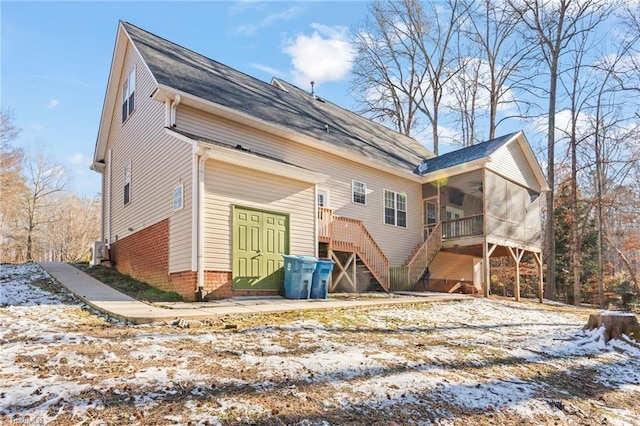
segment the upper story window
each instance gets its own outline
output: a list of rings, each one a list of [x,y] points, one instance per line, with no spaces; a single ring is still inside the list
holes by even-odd
[[[130,202],[131,198],[131,164],[130,162],[125,165],[124,172],[124,184],[123,188],[124,198],[124,205],[126,205]]]
[[[366,183],[361,182],[353,180],[352,183],[352,203],[366,204]]]
[[[126,121],[126,120],[131,114],[134,110],[135,106],[135,81],[136,83],[135,67],[125,80],[122,89],[122,122]]]
[[[179,210],[183,208],[183,185],[180,185],[173,189],[173,210]]]
[[[406,228],[407,224],[407,205],[406,194],[396,192],[392,191],[384,190],[384,223]]]

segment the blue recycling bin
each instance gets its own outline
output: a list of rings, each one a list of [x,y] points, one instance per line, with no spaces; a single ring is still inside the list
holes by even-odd
[[[310,298],[315,299],[327,299],[329,282],[332,271],[334,265],[334,261],[329,259],[318,259],[315,271],[313,272],[312,283],[310,293]]]
[[[314,257],[308,256],[284,255],[284,270],[285,274],[284,287],[284,294],[286,298],[293,299],[308,299],[310,293],[313,274],[318,260]]]

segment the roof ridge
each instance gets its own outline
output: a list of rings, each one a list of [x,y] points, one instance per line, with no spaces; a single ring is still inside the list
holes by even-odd
[[[412,138],[327,100],[319,102],[298,86],[276,77],[269,82],[259,79],[127,22],[121,22],[122,28],[136,48],[159,84],[175,89],[265,122],[285,128],[314,139],[322,144],[329,144],[363,155],[366,159],[388,167],[414,173],[414,168],[424,159],[434,155],[426,147]]]
[[[317,98],[323,102],[328,103],[340,109],[345,112],[362,119],[366,120],[370,123],[385,130],[390,131],[409,139],[421,145],[423,145],[420,142],[411,136],[407,135],[376,121],[368,117],[363,116],[336,103],[325,98],[318,96]],[[277,78],[278,80],[283,82],[288,85],[293,87],[298,90],[302,92],[307,93],[306,91],[298,86],[283,79]]]
[[[127,21],[120,21],[123,23],[133,27],[138,30],[169,43],[207,60],[213,62],[218,65],[231,71],[236,72],[243,75],[272,89],[279,90],[268,82],[265,81],[232,67],[216,60],[196,51],[151,32],[140,27]]]

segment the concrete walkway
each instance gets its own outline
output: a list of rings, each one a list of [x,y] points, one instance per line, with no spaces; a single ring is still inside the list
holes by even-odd
[[[140,324],[179,319],[205,319],[230,314],[269,313],[318,309],[342,309],[355,307],[463,300],[471,297],[459,294],[427,293],[403,293],[403,295],[384,295],[372,298],[359,298],[356,293],[353,298],[345,299],[332,298],[326,299],[305,299],[301,300],[289,299],[277,296],[267,297],[244,297],[206,302],[181,302],[150,305],[132,298],[108,286],[70,265],[58,262],[42,262],[38,264],[62,285],[87,304],[111,317],[136,324]]]

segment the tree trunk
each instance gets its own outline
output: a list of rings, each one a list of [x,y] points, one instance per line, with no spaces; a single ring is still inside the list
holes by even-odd
[[[578,229],[578,213],[579,215],[578,200],[577,169],[577,151],[576,128],[576,120],[572,120],[571,155],[571,242],[570,246],[571,256],[571,263],[573,274],[573,304],[578,307],[581,303],[580,259],[580,241]]]
[[[608,233],[604,232],[604,237],[609,245],[614,249],[624,264],[630,274],[630,278],[632,282],[635,286],[637,290],[638,294],[640,294],[640,282],[638,281],[634,266],[631,263],[627,257],[611,240]]]
[[[554,189],[555,172],[554,168],[555,128],[555,115],[557,84],[557,63],[551,68],[550,79],[550,86],[548,115],[548,157],[547,178],[550,190],[546,195],[547,212],[546,225],[546,239],[547,259],[546,286],[544,292],[545,298],[552,300],[556,300],[556,277],[555,240]]]
[[[605,326],[605,341],[607,342],[612,339],[618,339],[624,334],[637,341],[640,341],[640,325],[635,315],[624,313],[603,313],[599,314],[590,314],[588,322],[582,329],[593,330]]]

